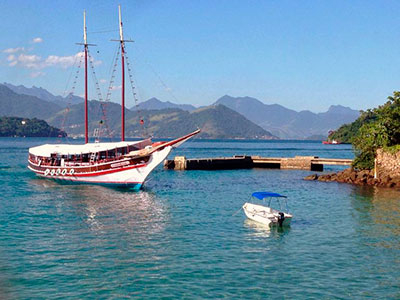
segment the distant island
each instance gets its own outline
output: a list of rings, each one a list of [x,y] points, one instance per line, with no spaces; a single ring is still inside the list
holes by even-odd
[[[30,119],[15,117],[0,117],[0,137],[66,137],[67,135],[65,132],[57,128],[48,125],[46,121],[37,119],[36,118]]]

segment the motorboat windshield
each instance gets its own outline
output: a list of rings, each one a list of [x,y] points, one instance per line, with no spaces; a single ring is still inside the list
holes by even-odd
[[[257,198],[255,199],[261,200],[269,207],[274,208],[280,211],[285,210],[283,211],[289,212],[287,200],[287,196],[282,195],[277,193],[262,191],[264,192],[254,192],[251,197]]]

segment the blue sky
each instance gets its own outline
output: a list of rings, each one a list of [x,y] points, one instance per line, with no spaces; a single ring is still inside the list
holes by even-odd
[[[88,42],[98,45],[90,49],[96,63],[96,73],[104,93],[107,87],[116,44],[109,39],[118,38],[118,24],[117,5],[122,4],[125,38],[131,38],[136,42],[127,44],[128,56],[132,64],[140,101],[155,97],[165,101],[206,106],[225,94],[236,96],[252,96],[268,104],[277,103],[296,110],[326,111],[331,104],[339,104],[358,109],[366,109],[382,104],[394,90],[400,90],[400,1],[306,1],[240,1],[232,0],[207,1],[150,0],[120,1],[43,1],[2,0],[0,4],[2,41],[0,51],[0,82],[40,86],[57,95],[70,91],[72,82],[67,80],[77,70],[72,65],[80,48],[74,43],[82,41],[82,10],[87,9]],[[83,94],[82,73],[78,80],[76,95]],[[117,102],[119,97],[117,76],[112,100]],[[127,107],[133,106],[133,97],[128,92]],[[96,96],[92,85],[90,93],[92,99]]]

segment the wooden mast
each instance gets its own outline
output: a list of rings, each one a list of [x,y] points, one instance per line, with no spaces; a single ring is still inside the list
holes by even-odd
[[[85,65],[85,144],[89,143],[88,142],[88,77],[87,67],[88,49],[87,38],[86,19],[86,11],[84,10],[84,36],[84,45]]]
[[[120,35],[121,53],[121,73],[122,71],[121,80],[121,141],[125,141],[125,61],[125,48],[123,36],[123,27],[121,15],[121,7],[120,5],[118,6],[119,10],[119,31]]]

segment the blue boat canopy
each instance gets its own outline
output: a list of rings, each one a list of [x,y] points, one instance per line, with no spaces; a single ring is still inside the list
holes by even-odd
[[[257,198],[261,200],[267,197],[278,197],[287,198],[286,196],[278,194],[279,193],[265,192],[254,192],[252,195],[252,196]]]

